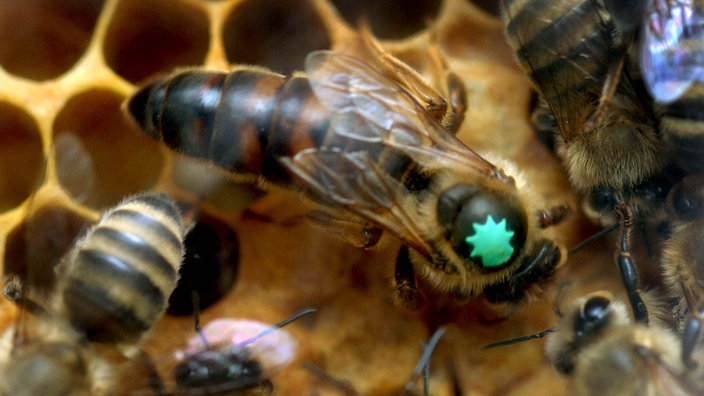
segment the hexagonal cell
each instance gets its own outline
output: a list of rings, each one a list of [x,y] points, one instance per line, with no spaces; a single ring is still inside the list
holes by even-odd
[[[117,74],[134,83],[138,83],[152,74],[168,72],[177,66],[202,65],[209,46],[209,21],[206,13],[195,5],[181,1],[167,0],[144,1],[140,0],[125,0],[120,2],[108,28],[104,48],[106,62]]]
[[[374,35],[382,39],[397,39],[407,37],[428,27],[428,21],[434,20],[439,11],[442,0],[332,0],[331,2],[337,9],[343,18],[352,26],[358,26],[361,20],[365,19],[370,23]]]
[[[90,40],[96,20],[105,0],[5,0],[0,8],[0,36],[4,38],[0,43],[0,64],[9,72],[18,76],[36,80],[45,80],[55,78],[67,71],[79,58],[84,52]]]
[[[120,108],[123,99],[120,95],[104,90],[92,90],[72,97],[58,115],[53,126],[54,139],[61,142],[63,133],[73,135],[72,141],[79,146],[73,154],[80,158],[86,156],[83,161],[94,164],[95,182],[84,184],[92,187],[92,191],[82,191],[76,188],[74,172],[87,173],[85,167],[77,166],[77,160],[69,161],[56,158],[58,180],[73,197],[91,208],[102,209],[112,206],[121,200],[124,196],[148,189],[154,185],[161,171],[164,160],[158,144],[134,129],[122,116]]]
[[[267,67],[277,72],[287,75],[296,70],[301,70],[305,57],[309,52],[330,47],[330,39],[320,16],[308,0],[295,0],[284,2],[277,0],[247,0],[235,7],[225,22],[223,33],[226,56],[231,63],[255,64]]]
[[[37,289],[46,292],[54,285],[54,267],[73,245],[79,235],[89,227],[89,220],[59,204],[49,204],[36,208],[31,208],[30,213],[18,227],[9,232],[7,236],[5,254],[3,258],[4,266],[4,274],[14,274],[20,276],[34,292]]]
[[[36,187],[38,187],[44,177],[45,165],[41,138],[38,127],[33,119],[21,109],[10,104],[0,102],[0,150],[0,208],[0,212],[13,208],[29,197]]]
[[[204,309],[221,299],[233,286],[236,280],[239,261],[239,241],[236,233],[230,226],[221,220],[206,213],[200,213],[198,217],[186,236],[184,243],[186,251],[183,263],[179,271],[180,277],[177,287],[169,298],[169,305],[168,312],[177,315],[193,315],[192,291],[198,292],[199,309]]]

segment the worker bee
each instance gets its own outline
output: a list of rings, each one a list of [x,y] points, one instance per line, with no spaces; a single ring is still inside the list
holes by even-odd
[[[4,293],[21,307],[19,321],[3,335],[4,355],[0,364],[0,395],[100,395],[116,386],[117,377],[111,374],[114,360],[140,356],[136,345],[163,314],[168,297],[175,287],[183,251],[183,229],[179,212],[171,200],[160,194],[144,194],[129,198],[104,213],[100,221],[85,234],[56,266],[56,282],[46,301],[16,281],[8,282]],[[115,346],[118,353],[110,353],[110,346]]]
[[[546,343],[546,355],[558,371],[569,376],[573,394],[580,395],[696,395],[704,391],[704,377],[701,372],[689,369],[682,360],[679,352],[683,346],[674,333],[667,328],[656,324],[645,325],[631,322],[625,305],[617,300],[608,292],[601,291],[592,293],[575,301],[565,313],[555,333],[549,336]],[[701,354],[704,350],[700,345],[696,353]]]
[[[617,2],[605,1],[566,0],[557,2],[545,0],[504,0],[504,15],[508,40],[516,53],[518,61],[550,108],[562,138],[558,141],[559,151],[564,159],[573,185],[586,196],[587,211],[605,225],[616,223],[615,209],[618,203],[625,202],[632,208],[635,217],[641,219],[660,209],[673,180],[667,168],[666,150],[661,141],[646,93],[624,65],[628,50],[633,41],[635,27],[624,23],[623,6]],[[608,11],[618,12],[616,23]]]
[[[422,104],[405,87],[413,83],[393,72],[407,67],[398,59],[381,72],[357,58],[332,51],[316,51],[307,56],[305,72],[286,77],[259,68],[240,67],[229,73],[188,70],[143,87],[126,102],[126,111],[145,133],[186,156],[207,160],[238,178],[255,179],[275,186],[299,189],[323,211],[315,211],[317,221],[335,229],[342,225],[356,245],[367,248],[382,245],[379,241],[390,233],[404,244],[397,260],[395,295],[401,305],[417,309],[424,300],[414,280],[418,271],[433,287],[465,296],[483,293],[492,302],[520,302],[526,298],[529,287],[546,281],[565,258],[562,247],[541,235],[545,223],[538,224],[536,196],[511,163],[497,159],[498,167],[463,144],[441,122],[444,106]]]

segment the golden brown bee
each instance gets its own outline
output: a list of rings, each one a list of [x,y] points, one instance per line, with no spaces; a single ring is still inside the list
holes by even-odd
[[[307,56],[305,72],[286,77],[258,68],[240,67],[229,73],[190,70],[176,74],[140,89],[125,106],[143,132],[187,156],[207,160],[230,173],[234,177],[255,179],[286,188],[296,188],[325,209],[316,216],[324,223],[356,230],[349,238],[362,248],[377,245],[382,234],[391,234],[405,244],[397,259],[397,296],[403,306],[418,307],[422,298],[415,284],[414,272],[419,272],[433,287],[465,296],[483,293],[493,302],[518,302],[524,299],[529,287],[546,281],[565,258],[560,246],[542,236],[536,213],[540,212],[531,189],[511,164],[498,160],[500,167],[489,162],[459,141],[439,120],[445,116],[435,115],[404,87],[415,84],[385,69],[384,73],[353,57],[330,51],[316,51]],[[398,71],[402,61],[398,60],[391,69]]]
[[[671,330],[654,324],[648,326],[631,322],[624,304],[614,299],[609,292],[600,291],[588,295],[575,301],[565,313],[555,333],[549,336],[546,343],[546,354],[559,372],[570,376],[571,395],[697,395],[704,391],[704,377],[701,372],[688,369],[681,358],[681,343]],[[697,354],[701,355],[704,349],[698,345]]]
[[[660,209],[671,184],[665,145],[661,141],[651,109],[647,93],[624,65],[628,50],[632,45],[635,28],[623,14],[636,12],[615,1],[569,0],[558,1],[542,0],[504,0],[504,15],[508,40],[515,51],[518,60],[551,110],[562,138],[558,142],[573,185],[587,196],[587,209],[604,224],[616,223],[615,208],[620,203],[628,203],[636,219],[641,219]],[[616,22],[609,12],[617,13]],[[640,22],[637,15],[635,25]]]
[[[3,336],[4,347],[0,373],[0,395],[90,395],[101,394],[114,386],[115,377],[111,375],[110,346],[116,346],[123,358],[136,355],[136,345],[163,314],[168,297],[175,287],[183,252],[183,233],[180,215],[174,203],[162,194],[145,194],[129,198],[103,214],[102,219],[81,238],[56,267],[56,283],[46,301],[36,300],[31,288],[24,288],[14,282],[8,283],[4,292],[22,308],[18,322]]]

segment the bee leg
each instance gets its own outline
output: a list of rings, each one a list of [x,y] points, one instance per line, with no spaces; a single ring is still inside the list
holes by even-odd
[[[630,253],[630,244],[632,228],[632,219],[630,211],[625,204],[620,204],[617,208],[621,215],[622,221],[620,241],[616,260],[633,312],[635,320],[640,323],[647,324],[649,320],[647,308],[642,299],[638,287],[638,278],[635,263]]]
[[[445,79],[447,83],[448,98],[449,102],[449,107],[445,115],[441,121],[443,127],[451,133],[456,134],[464,119],[464,114],[467,109],[467,100],[466,91],[464,83],[457,74],[447,71]]]
[[[156,366],[151,356],[145,351],[139,350],[137,357],[141,362],[146,370],[149,387],[151,388],[155,395],[168,395],[163,379],[156,368]]]
[[[682,343],[681,358],[686,367],[690,369],[693,369],[697,367],[697,363],[692,358],[692,353],[695,349],[702,330],[702,326],[704,323],[704,303],[697,306],[695,302],[695,297],[692,295],[691,290],[683,286],[686,301],[689,308],[690,316],[687,322],[682,338]]]
[[[387,52],[373,36],[367,23],[362,23],[360,30],[361,37],[364,45],[374,60],[374,64],[383,74],[399,84],[421,103],[425,104],[425,109],[431,116],[437,120],[442,120],[447,111],[447,102],[438,91],[431,86],[417,71],[399,59]]]
[[[455,135],[464,118],[464,115],[467,109],[467,97],[465,84],[461,78],[450,70],[448,65],[441,53],[437,43],[438,41],[434,30],[431,30],[431,36],[430,40],[432,44],[428,49],[429,57],[433,65],[432,69],[435,73],[433,84],[437,87],[441,87],[446,90],[440,94],[448,101],[448,106],[443,117],[438,119],[446,130]]]
[[[356,247],[367,249],[373,248],[378,245],[383,235],[383,230],[377,226],[356,215],[351,215],[340,210],[326,209],[320,210],[315,210],[306,214],[306,218],[312,226],[323,230],[325,233],[333,235]]]
[[[302,366],[313,374],[319,377],[328,384],[337,389],[342,395],[347,396],[361,396],[354,388],[350,383],[344,380],[336,378],[331,375],[321,367],[309,361],[302,362]]]
[[[585,123],[584,128],[587,132],[593,130],[600,122],[602,115],[608,113],[608,109],[612,104],[612,100],[617,89],[618,85],[621,81],[621,75],[624,65],[626,52],[625,49],[616,61],[612,62],[606,74],[604,83],[602,87],[602,91],[598,105],[594,112]]]
[[[403,246],[400,250],[396,260],[394,281],[395,279],[394,295],[394,299],[397,305],[409,310],[419,310],[425,303],[425,298],[422,293],[417,287],[413,265],[410,259],[408,248]]]
[[[539,210],[537,214],[538,218],[538,226],[541,228],[545,228],[556,225],[563,221],[570,212],[570,209],[567,205],[561,204],[552,207],[546,210]]]

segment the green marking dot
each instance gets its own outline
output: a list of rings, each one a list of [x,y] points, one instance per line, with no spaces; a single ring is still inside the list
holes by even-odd
[[[502,265],[507,262],[514,253],[514,249],[509,242],[514,235],[514,231],[508,231],[506,225],[506,219],[501,219],[500,223],[495,222],[491,215],[487,215],[487,221],[483,224],[473,223],[472,226],[475,232],[474,235],[466,237],[465,241],[473,246],[469,257],[474,258],[479,257],[485,267],[494,267]]]

